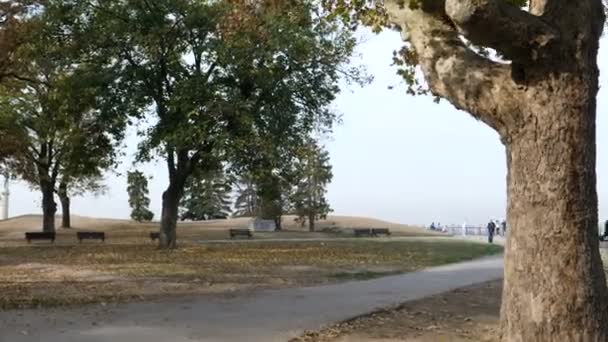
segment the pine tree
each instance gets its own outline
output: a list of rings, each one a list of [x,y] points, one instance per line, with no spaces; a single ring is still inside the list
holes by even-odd
[[[333,175],[328,152],[312,140],[303,151],[300,161],[300,168],[299,179],[291,198],[292,205],[297,217],[296,221],[304,225],[308,220],[309,229],[311,232],[315,230],[315,221],[319,219],[325,219],[331,209],[325,196],[327,184],[331,181]]]
[[[236,188],[237,196],[235,201],[233,217],[253,217],[257,215],[258,207],[259,200],[257,192],[257,188],[251,175],[245,175],[240,178],[236,185],[237,189]]]
[[[229,217],[231,212],[231,196],[232,187],[224,172],[220,170],[221,171],[203,172],[196,174],[187,182],[184,194],[184,198],[180,207],[180,216],[181,220],[192,220],[197,221],[213,219],[225,219]]]
[[[128,185],[127,189],[129,197],[129,204],[132,209],[131,216],[132,219],[138,222],[147,221],[152,221],[154,214],[149,210],[150,200],[148,196],[149,192],[148,187],[148,181],[145,175],[139,171],[134,171],[132,172],[128,172]]]

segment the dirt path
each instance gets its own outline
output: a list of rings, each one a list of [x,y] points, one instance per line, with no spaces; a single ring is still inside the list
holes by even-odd
[[[385,307],[430,296],[458,288],[492,280],[502,278],[502,256],[427,269],[423,271],[365,281],[345,283],[335,285],[259,292],[247,295],[183,298],[160,301],[119,305],[99,305],[70,310],[64,309],[26,310],[0,312],[0,341],[93,342],[107,341],[118,342],[246,341],[285,341],[300,335],[306,330],[316,330],[328,324],[341,321]]]

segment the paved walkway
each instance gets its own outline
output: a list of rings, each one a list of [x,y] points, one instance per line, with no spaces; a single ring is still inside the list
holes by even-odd
[[[502,257],[493,257],[469,262],[438,267],[412,273],[370,280],[325,286],[265,291],[234,296],[175,298],[159,301],[102,306],[98,305],[68,310],[53,309],[9,311],[0,312],[0,342],[42,341],[49,342],[176,342],[199,341],[285,341],[307,330],[317,329],[326,324],[343,320],[381,308],[447,291],[455,288],[500,278],[503,272]]]

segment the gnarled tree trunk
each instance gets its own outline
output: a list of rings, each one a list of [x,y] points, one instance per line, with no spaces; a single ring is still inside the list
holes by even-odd
[[[595,136],[595,95],[597,87],[596,78],[580,77],[588,73],[581,72],[541,81],[533,88],[528,90],[531,99],[542,99],[528,103],[530,112],[517,136],[507,143],[508,177],[508,220],[510,228],[506,249],[505,278],[502,312],[503,341],[608,341],[606,322],[608,318],[608,298],[606,294],[606,282],[599,254],[597,227],[598,221],[595,164],[596,157]]]
[[[61,182],[59,186],[58,193],[58,197],[59,197],[62,209],[62,223],[61,228],[71,228],[70,200],[70,198],[67,192],[67,183]]]
[[[596,151],[595,125],[598,84],[597,53],[599,40],[605,20],[601,0],[530,0],[530,13],[498,0],[461,0],[423,1],[418,9],[402,5],[396,0],[388,0],[385,5],[391,20],[403,29],[405,39],[410,43],[432,92],[471,114],[497,131],[506,147],[508,166],[508,215],[509,232],[506,248],[505,279],[501,317],[502,341],[608,341],[608,291],[599,253],[597,232]],[[461,40],[461,34],[474,44],[494,49],[511,61],[510,65],[493,61],[472,52]]]
[[[52,184],[44,181],[41,185],[42,198],[43,220],[43,232],[55,232],[55,216],[57,208],[54,198],[54,188]]]

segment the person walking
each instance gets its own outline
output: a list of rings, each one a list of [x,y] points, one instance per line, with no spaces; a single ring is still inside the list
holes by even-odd
[[[507,225],[506,220],[503,219],[501,223],[501,227],[503,235],[504,236],[506,237],[507,231]]]
[[[490,220],[487,226],[488,234],[488,241],[490,244],[493,243],[493,237],[495,232],[496,226],[496,225],[493,220]]]

